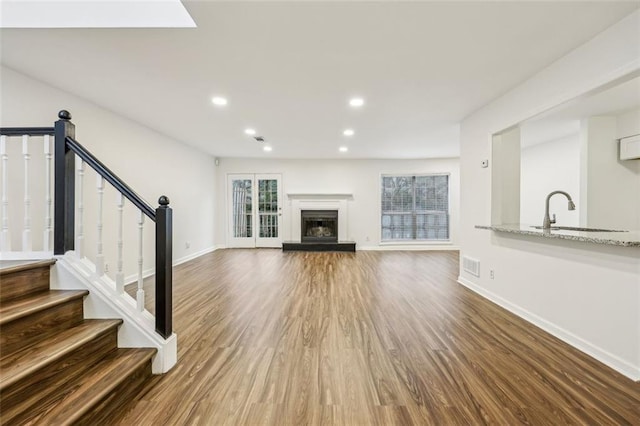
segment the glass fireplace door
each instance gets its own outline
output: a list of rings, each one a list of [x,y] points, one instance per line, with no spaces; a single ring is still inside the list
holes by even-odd
[[[228,247],[280,247],[282,242],[281,232],[282,228],[282,204],[281,178],[280,174],[229,174],[228,179],[228,200],[229,212]]]

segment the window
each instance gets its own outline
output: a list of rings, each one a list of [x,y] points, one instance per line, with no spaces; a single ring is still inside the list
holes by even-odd
[[[381,225],[382,241],[415,240],[449,240],[449,175],[412,175],[390,176],[384,175],[381,182]]]
[[[233,180],[232,186],[233,194],[233,237],[252,237],[252,180]]]

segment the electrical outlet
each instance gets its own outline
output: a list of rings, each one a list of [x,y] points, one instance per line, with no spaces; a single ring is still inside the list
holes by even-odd
[[[190,241],[186,241],[188,242],[185,242],[185,249],[189,249],[190,247]]]
[[[104,265],[104,272],[107,273],[109,272],[109,265],[110,264],[106,263]]]
[[[490,270],[490,279],[492,279],[492,281],[495,277],[494,270]]]

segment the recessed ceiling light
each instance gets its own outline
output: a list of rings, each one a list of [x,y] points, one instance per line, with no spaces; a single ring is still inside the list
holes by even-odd
[[[226,98],[218,96],[216,96],[212,98],[212,102],[214,105],[221,106],[227,105],[228,102]]]
[[[351,98],[349,102],[350,106],[355,107],[360,107],[364,105],[364,100],[361,98]]]
[[[244,130],[245,134],[250,135],[254,135],[256,134],[256,130],[251,128],[248,128]]]
[[[263,150],[267,152],[271,152],[272,151],[272,147],[270,146],[265,146],[264,145]]]
[[[339,147],[339,151],[342,152],[346,152],[348,151],[348,147],[344,146],[340,146],[342,147]]]
[[[355,132],[354,131],[353,129],[347,129],[343,131],[343,135],[348,136],[353,136]]]

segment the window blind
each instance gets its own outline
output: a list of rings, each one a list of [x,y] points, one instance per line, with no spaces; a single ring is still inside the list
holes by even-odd
[[[382,176],[381,189],[381,211],[382,241],[409,240],[449,240],[449,175],[401,175],[399,176]]]

